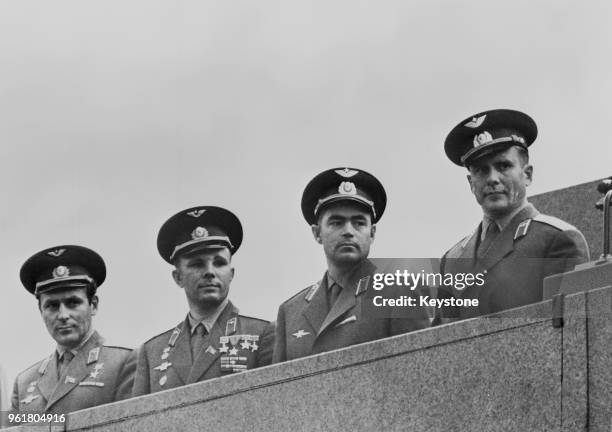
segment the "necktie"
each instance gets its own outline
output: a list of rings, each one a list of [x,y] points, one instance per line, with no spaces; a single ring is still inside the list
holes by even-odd
[[[68,367],[69,364],[72,360],[74,358],[74,354],[70,351],[65,351],[61,359],[60,366],[58,374],[61,377]]]
[[[331,288],[328,289],[328,306],[331,310],[337,299],[339,296],[342,289],[337,283],[334,283]]]
[[[486,235],[484,239],[480,244],[478,251],[478,255],[481,257],[485,256],[493,243],[498,236],[500,232],[498,227],[496,223],[493,222],[489,224],[487,230]]]
[[[207,332],[203,324],[201,323],[197,325],[195,330],[191,337],[192,359],[194,362],[201,350],[204,342],[204,338]]]

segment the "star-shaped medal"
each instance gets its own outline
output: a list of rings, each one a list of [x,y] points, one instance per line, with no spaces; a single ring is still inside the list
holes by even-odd
[[[229,350],[229,354],[232,355],[237,355],[238,351],[235,347],[233,347]]]
[[[249,349],[251,344],[249,343],[251,342],[244,340],[246,341],[241,342],[241,349]]]

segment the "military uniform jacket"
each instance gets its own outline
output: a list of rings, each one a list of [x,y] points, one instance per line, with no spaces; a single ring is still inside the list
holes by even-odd
[[[137,369],[132,396],[138,396],[226,375],[232,373],[267,365],[271,363],[274,333],[274,326],[267,321],[240,315],[230,301],[213,326],[196,358],[192,360],[190,326],[187,318],[173,329],[156,336],[145,343],[138,351]]]
[[[19,374],[15,382],[12,398],[12,408],[14,412],[67,413],[120,400],[130,397],[135,369],[135,357],[131,349],[103,345],[103,339],[95,332],[78,352],[58,378],[57,355],[55,351],[48,357]]]
[[[372,301],[365,295],[371,287],[372,275],[377,268],[369,260],[365,260],[342,284],[343,288],[330,311],[327,302],[328,279],[326,272],[320,281],[298,293],[280,306],[278,313],[273,361],[275,363],[311,355],[429,327],[430,321],[424,308],[413,308],[413,318],[382,318],[363,315],[362,304],[366,301]]]
[[[446,318],[468,318],[517,307],[542,300],[543,277],[572,270],[575,265],[589,260],[588,246],[584,237],[576,228],[559,219],[540,213],[530,204],[514,217],[493,242],[485,255],[478,259],[478,249],[481,236],[482,222],[472,234],[451,248],[441,260],[441,274],[484,273],[484,285],[460,288],[452,287],[443,287],[440,291],[440,297],[450,297],[480,300],[477,308],[462,307],[446,308],[441,314]]]

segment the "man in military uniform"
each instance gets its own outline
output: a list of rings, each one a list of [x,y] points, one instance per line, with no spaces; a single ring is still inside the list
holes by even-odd
[[[20,277],[24,287],[38,299],[39,309],[48,331],[58,345],[51,355],[33,365],[18,375],[15,382],[12,398],[12,408],[14,412],[66,413],[124,399],[130,396],[135,368],[135,357],[130,349],[104,345],[104,339],[92,328],[92,317],[97,313],[99,301],[95,291],[104,281],[106,274],[105,263],[96,252],[81,246],[64,245],[46,249],[30,257],[21,268]]]
[[[232,257],[241,245],[243,234],[241,223],[235,215],[226,209],[210,206],[200,206],[181,211],[166,221],[159,231],[157,242],[158,250],[163,259],[174,266],[172,274],[175,283],[184,290],[189,308],[186,318],[175,327],[149,340],[139,349],[136,375],[133,392],[134,397],[205,380],[270,364],[273,345],[274,329],[270,322],[240,315],[238,310],[228,299],[229,287],[234,275],[234,269],[231,263]]]
[[[280,362],[420,329],[429,326],[426,309],[415,307],[412,318],[379,318],[365,314],[361,307],[368,299],[366,293],[371,289],[372,275],[377,268],[367,259],[376,231],[376,224],[383,214],[386,204],[386,193],[381,183],[372,175],[364,171],[350,168],[335,168],[317,175],[306,187],[303,193],[301,206],[304,217],[311,228],[315,241],[322,245],[327,261],[327,270],[320,281],[301,291],[281,305],[278,312],[277,327],[273,361]]]
[[[533,167],[529,162],[528,147],[536,140],[537,128],[532,118],[521,112],[505,109],[499,109],[479,113],[462,121],[448,135],[445,142],[445,151],[451,161],[468,169],[467,177],[471,190],[483,212],[483,218],[474,231],[446,252],[442,260],[442,274],[479,273],[484,274],[484,283],[458,289],[453,286],[441,289],[440,296],[480,300],[478,306],[448,308],[443,313],[445,320],[478,316],[537,302],[542,300],[542,282],[544,277],[572,269],[576,264],[588,261],[589,251],[584,236],[573,226],[557,218],[539,213],[526,199],[526,188],[532,181]]]

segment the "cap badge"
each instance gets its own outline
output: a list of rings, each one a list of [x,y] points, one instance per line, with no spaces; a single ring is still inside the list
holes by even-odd
[[[65,266],[58,266],[53,270],[52,275],[55,278],[60,278],[69,276],[70,272],[68,268]]]
[[[340,194],[345,195],[356,195],[357,191],[354,183],[350,182],[342,182],[339,186],[338,191]]]
[[[66,250],[67,249],[60,248],[62,249],[57,249],[50,251],[47,252],[47,254],[54,257],[58,257],[62,255]]]
[[[345,168],[341,170],[335,170],[336,173],[341,176],[345,178],[349,178],[357,174],[359,172],[356,170],[352,170],[348,168]]]
[[[464,125],[464,126],[472,128],[476,128],[480,126],[484,121],[486,117],[486,114],[483,115],[477,118],[475,117],[471,118],[473,119]]]
[[[192,231],[191,235],[193,240],[201,239],[202,238],[208,237],[209,234],[207,230],[203,227],[198,226]]]
[[[486,131],[483,132],[475,136],[473,142],[475,148],[481,146],[490,142],[494,140],[493,139],[490,133]]]
[[[187,211],[187,215],[196,218],[200,217],[206,210],[207,209],[197,209],[199,210],[195,210],[188,212]]]

